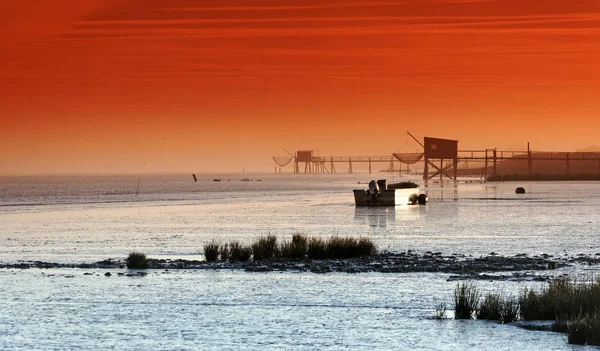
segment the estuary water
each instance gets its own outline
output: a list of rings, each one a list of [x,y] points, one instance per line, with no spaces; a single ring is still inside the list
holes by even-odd
[[[141,251],[154,258],[202,259],[202,245],[212,239],[250,242],[267,232],[287,239],[296,231],[312,236],[350,235],[370,237],[381,250],[454,253],[477,256],[491,253],[568,256],[600,254],[600,243],[597,239],[600,216],[600,182],[528,182],[484,183],[474,180],[451,184],[424,183],[416,178],[387,178],[391,181],[415,180],[430,200],[426,206],[399,205],[394,208],[355,208],[351,189],[364,188],[373,175],[200,174],[196,183],[190,175],[85,177],[34,177],[0,178],[0,263],[38,260],[61,263],[93,262],[110,258],[124,259],[130,251]],[[445,274],[377,274],[250,273],[234,271],[149,271],[147,276],[128,277],[125,270],[39,269],[0,269],[0,349],[71,349],[274,350],[291,349],[322,350],[350,349],[355,350],[443,350],[586,349],[567,345],[563,334],[524,330],[514,326],[478,321],[435,320],[431,317],[440,302],[449,305],[454,285]],[[520,290],[541,283],[477,282],[482,288],[517,296]],[[527,194],[515,194],[516,186],[524,186]],[[596,274],[588,268],[569,273]]]

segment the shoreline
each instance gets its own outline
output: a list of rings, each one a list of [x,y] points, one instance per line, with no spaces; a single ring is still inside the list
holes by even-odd
[[[492,253],[486,256],[474,257],[456,254],[445,256],[440,253],[427,252],[423,254],[417,254],[410,251],[397,253],[384,253],[372,256],[347,259],[327,259],[321,260],[299,259],[281,259],[235,262],[211,262],[196,260],[174,259],[156,259],[148,258],[149,269],[126,269],[124,259],[109,259],[92,263],[66,264],[38,261],[23,261],[16,263],[0,263],[0,269],[51,269],[56,268],[89,269],[123,269],[117,275],[145,275],[149,272],[160,270],[242,270],[248,272],[310,272],[318,274],[336,273],[437,273],[452,274],[447,280],[462,280],[466,279],[485,280],[549,281],[551,276],[542,272],[570,266],[578,263],[590,265],[600,265],[600,257],[595,255],[559,258],[548,255],[530,257],[524,254],[512,256],[501,256]],[[112,274],[107,272],[107,276]]]

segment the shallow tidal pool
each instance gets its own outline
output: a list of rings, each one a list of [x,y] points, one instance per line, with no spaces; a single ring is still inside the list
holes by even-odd
[[[526,330],[513,326],[484,321],[437,320],[432,317],[439,303],[451,304],[451,295],[456,282],[446,282],[447,276],[438,274],[369,274],[251,273],[231,271],[177,271],[149,270],[146,276],[125,276],[126,270],[109,270],[111,277],[104,276],[107,271],[75,269],[41,269],[11,270],[0,270],[0,306],[0,348],[15,350],[107,349],[218,350],[337,350],[346,349],[397,350],[401,349],[436,350],[573,350],[582,347],[567,345],[564,334]],[[481,288],[515,294],[527,285],[511,282],[481,283]]]

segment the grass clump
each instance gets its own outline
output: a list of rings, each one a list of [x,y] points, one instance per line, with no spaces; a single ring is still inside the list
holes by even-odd
[[[455,319],[471,319],[477,310],[478,305],[480,297],[481,296],[474,284],[468,282],[466,283],[459,283],[456,287],[454,293],[454,301]]]
[[[371,239],[361,237],[358,241],[357,248],[357,254],[360,256],[373,256],[377,254],[377,248],[375,244],[373,243]]]
[[[433,317],[433,319],[441,320],[447,318],[447,305],[444,303],[440,303],[436,308]]]
[[[282,258],[303,259],[307,255],[308,247],[308,238],[304,235],[300,233],[294,233],[291,241],[286,241],[282,242],[280,249],[280,254]]]
[[[204,252],[206,261],[213,262],[218,260],[220,252],[220,245],[214,240],[212,240],[212,241],[204,245]]]
[[[212,262],[219,261],[246,261],[250,260],[252,253],[252,249],[250,246],[246,246],[242,245],[239,241],[233,241],[229,243],[221,244],[220,244],[214,240],[204,245],[204,250],[206,261]]]
[[[549,285],[539,291],[527,289],[519,296],[518,301],[511,297],[505,299],[501,295],[490,293],[482,298],[476,287],[471,283],[457,284],[454,293],[455,319],[469,319],[475,315],[478,319],[496,320],[505,323],[521,319],[526,320],[554,320],[552,331],[567,333],[569,344],[591,345],[600,346],[600,279],[583,283],[564,278],[559,278],[551,281]],[[435,313],[439,316],[440,312]]]
[[[277,237],[269,233],[268,235],[260,237],[257,241],[252,244],[252,248],[253,256],[254,260],[272,259],[279,256],[279,249],[277,243]]]
[[[565,278],[559,278],[550,282],[549,286],[538,292],[531,290],[526,290],[521,296],[519,300],[521,308],[521,316],[526,320],[564,320],[571,321],[590,316],[600,312],[600,281],[581,283]]]
[[[502,323],[507,323],[519,320],[519,303],[512,297],[503,298],[500,294],[489,293],[483,297],[476,314],[478,319],[484,319],[498,321]]]
[[[359,238],[332,236],[326,244],[328,258],[337,259],[344,259],[362,256],[371,256],[376,254],[376,247],[370,239],[364,238]]]
[[[571,344],[586,345],[584,344],[591,345],[600,346],[600,313],[598,311],[592,315],[574,320],[568,326],[567,332],[568,334],[568,343]]]
[[[327,259],[327,243],[321,238],[315,237],[309,238],[308,249],[307,254],[309,259]]]
[[[481,303],[477,312],[477,319],[485,319],[490,320],[501,321],[502,317],[503,301],[499,294],[490,294],[492,293],[486,295]]]
[[[553,331],[567,332],[569,344],[577,344],[600,345],[600,280],[582,283],[565,278],[561,278],[551,281],[548,287],[536,292],[532,290],[526,291],[520,296],[521,315],[524,320],[554,320]]]
[[[349,237],[332,236],[329,240],[327,244],[327,254],[328,258],[335,259],[344,259],[353,257],[357,256],[357,240]]]
[[[243,246],[239,241],[234,241],[229,244],[230,257],[229,255],[230,261],[247,261],[251,259],[252,253],[252,248],[248,246]]]
[[[504,299],[502,307],[502,312],[501,317],[502,315],[501,323],[508,323],[513,322],[519,320],[520,314],[520,308],[518,302],[513,298],[509,298],[505,300]]]
[[[127,268],[132,269],[145,269],[149,266],[147,258],[145,254],[140,252],[131,252],[127,258],[126,260],[126,264]]]
[[[555,313],[553,309],[548,308],[547,301],[547,297],[544,290],[541,292],[525,289],[523,293],[519,296],[519,301],[521,316],[524,320],[555,320]]]
[[[230,250],[230,244],[224,244],[219,246],[219,258],[221,261],[225,261],[230,260],[231,251]]]
[[[214,240],[204,245],[204,252],[207,261],[248,261],[251,257],[254,261],[277,258],[286,259],[303,259],[307,257],[311,259],[344,259],[362,256],[372,256],[377,254],[377,249],[374,243],[368,238],[358,238],[333,236],[328,240],[316,237],[308,238],[305,234],[295,233],[290,240],[283,241],[279,244],[276,236],[269,234],[261,237],[250,245],[245,246],[236,241],[220,244]]]

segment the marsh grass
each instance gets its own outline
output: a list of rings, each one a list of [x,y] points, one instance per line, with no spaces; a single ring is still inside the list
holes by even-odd
[[[521,318],[525,320],[554,320],[556,317],[555,312],[548,303],[547,288],[542,289],[539,293],[534,290],[525,289],[523,293],[519,297],[519,301]]]
[[[454,293],[454,301],[455,319],[470,319],[476,313],[479,301],[481,295],[474,284],[469,282],[466,282],[457,284]]]
[[[549,286],[538,292],[531,290],[526,291],[520,296],[521,314],[522,318],[528,320],[554,320],[553,331],[567,332],[569,344],[579,344],[600,345],[600,279],[591,279],[584,282],[580,282],[566,278],[559,278],[550,282]]]
[[[521,315],[524,320],[566,320],[571,321],[595,315],[600,311],[600,280],[584,282],[579,282],[565,278],[559,278],[550,282],[549,286],[537,292],[533,290],[525,290],[518,300],[521,307]]]
[[[306,259],[345,259],[363,256],[372,256],[377,254],[377,249],[374,243],[368,238],[358,238],[333,236],[327,240],[317,237],[308,237],[301,233],[295,233],[290,240],[285,240],[278,244],[277,236],[270,234],[259,238],[248,246],[244,246],[238,241],[233,241],[229,243],[221,244],[214,240],[204,245],[205,256],[207,261],[246,261],[251,258],[256,261],[267,259]]]
[[[247,261],[251,259],[252,253],[252,249],[250,246],[246,246],[242,245],[239,241],[234,241],[229,244],[229,250],[230,254],[229,259],[231,261]]]
[[[231,251],[230,250],[230,244],[225,243],[225,244],[220,245],[219,250],[219,258],[221,261],[225,261],[230,260]]]
[[[477,313],[477,319],[485,319],[489,320],[502,321],[503,300],[499,294],[495,294],[489,293],[484,298],[480,304]]]
[[[362,238],[359,238],[358,243],[357,254],[360,256],[373,256],[377,254],[377,249],[376,245],[369,239],[360,237]]]
[[[277,244],[277,237],[271,234],[267,234],[266,236],[262,236],[255,242],[251,245],[253,254],[253,259],[255,260],[272,259],[280,256],[280,252],[279,248]]]
[[[206,261],[213,262],[218,260],[220,252],[220,245],[214,240],[212,240],[212,241],[204,245],[204,252]]]
[[[127,268],[132,269],[147,269],[149,265],[148,266],[148,261],[146,256],[144,253],[138,252],[131,252],[127,258],[126,260],[126,264]]]
[[[584,344],[591,345],[600,346],[600,313],[596,312],[595,314],[587,316],[588,317],[579,318],[569,323],[567,331],[568,335],[568,343],[571,344],[586,345]]]
[[[357,240],[349,237],[332,236],[327,243],[327,254],[328,258],[335,259],[343,259],[357,256]]]
[[[376,254],[376,246],[369,238],[358,238],[333,236],[326,242],[327,256],[328,258],[337,259],[344,259],[365,256],[371,256]]]
[[[508,323],[520,320],[520,307],[517,300],[511,296],[503,301],[502,307],[501,320],[502,323]]]
[[[316,237],[312,237],[309,239],[307,255],[311,259],[327,259],[327,243],[321,238]]]
[[[304,235],[300,233],[295,233],[292,237],[291,241],[285,241],[281,243],[280,250],[280,256],[283,258],[302,259],[306,257],[308,249],[308,238]]]
[[[539,290],[525,289],[516,300],[512,297],[504,298],[499,294],[489,293],[483,297],[475,313],[478,319],[484,319],[495,320],[506,323],[521,319],[526,320],[554,320],[552,330],[556,332],[563,332],[568,334],[568,340],[569,344],[593,345],[600,346],[600,279],[591,279],[580,282],[562,277],[551,281],[549,285]],[[476,302],[481,296],[474,285],[470,283],[457,284],[454,293],[456,319],[471,318],[475,310]]]
[[[526,288],[517,300],[511,296],[504,298],[499,294],[489,293],[482,298],[476,287],[471,283],[457,284],[454,291],[455,319],[469,319],[474,315],[479,319],[495,320],[506,323],[521,319],[526,320],[553,320],[552,331],[567,333],[569,344],[591,345],[600,346],[600,279],[591,279],[580,282],[562,277],[551,281],[549,285],[538,291]],[[440,317],[440,312],[436,310],[436,316]]]
[[[448,318],[447,313],[447,307],[446,303],[440,303],[436,308],[434,312],[433,319],[441,320],[446,319]]]

